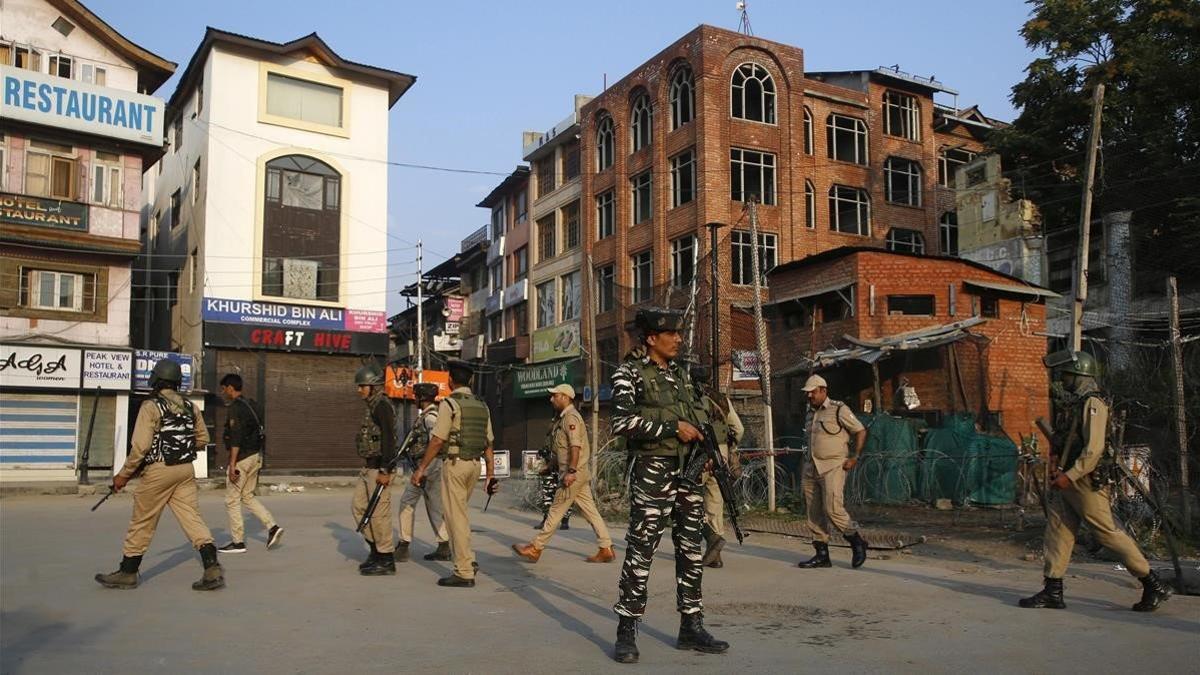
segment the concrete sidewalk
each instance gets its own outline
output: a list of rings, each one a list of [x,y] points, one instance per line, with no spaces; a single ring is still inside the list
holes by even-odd
[[[484,515],[482,490],[475,493],[471,514],[480,578],[475,589],[443,589],[434,583],[449,567],[419,559],[432,547],[427,523],[418,518],[413,562],[399,565],[396,577],[363,578],[355,571],[367,548],[353,531],[348,490],[320,490],[296,494],[271,493],[263,501],[287,531],[280,549],[265,551],[263,530],[248,515],[249,553],[222,556],[229,587],[215,593],[194,593],[189,584],[201,574],[198,559],[168,514],[143,565],[142,587],[124,592],[101,589],[91,575],[116,568],[131,502],[123,495],[90,514],[91,497],[11,497],[0,501],[0,671],[7,673],[119,672],[160,671],[289,673],[402,672],[593,673],[619,667],[609,659],[617,621],[611,611],[620,564],[588,565],[581,559],[594,551],[594,538],[582,521],[554,538],[538,565],[515,560],[508,546],[531,538],[536,517],[498,497]],[[670,538],[665,536],[651,576],[649,610],[640,632],[641,671],[652,672],[957,672],[1193,672],[1200,627],[1200,598],[1174,598],[1159,612],[1148,616],[1128,610],[1139,594],[1131,577],[1104,564],[1078,563],[1067,580],[1067,610],[1020,610],[1015,600],[1040,586],[1040,564],[1012,560],[975,564],[897,555],[851,570],[846,551],[835,551],[834,569],[805,571],[793,567],[810,547],[782,537],[756,534],[742,547],[726,547],[726,568],[705,573],[706,624],[734,646],[726,655],[712,656],[674,650],[677,626]],[[201,495],[202,510],[220,546],[228,540],[221,494],[210,492]],[[613,528],[621,555],[623,529]]]

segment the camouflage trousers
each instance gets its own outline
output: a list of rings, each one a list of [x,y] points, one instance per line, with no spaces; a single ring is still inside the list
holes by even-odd
[[[705,517],[703,488],[683,480],[679,474],[678,460],[672,457],[639,457],[634,460],[630,482],[631,502],[630,522],[626,538],[627,546],[619,583],[619,599],[613,609],[619,616],[642,617],[647,603],[647,585],[651,564],[665,528],[670,524],[675,552],[675,570],[678,612],[688,614],[702,611],[702,529]]]
[[[540,476],[541,497],[540,502],[543,518],[547,517],[558,489],[561,485],[558,472],[553,472],[546,475]],[[573,515],[574,506],[568,508],[563,518],[564,521],[568,520]]]

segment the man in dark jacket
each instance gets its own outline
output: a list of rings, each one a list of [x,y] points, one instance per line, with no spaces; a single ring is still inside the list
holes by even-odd
[[[235,373],[228,373],[220,381],[221,393],[228,403],[223,439],[230,456],[228,465],[225,502],[230,525],[231,542],[218,550],[227,553],[242,553],[246,551],[242,510],[243,505],[253,513],[268,531],[267,549],[275,548],[281,539],[284,530],[276,524],[272,515],[256,497],[259,473],[262,467],[262,447],[264,435],[261,412],[255,401],[243,396],[243,378]]]

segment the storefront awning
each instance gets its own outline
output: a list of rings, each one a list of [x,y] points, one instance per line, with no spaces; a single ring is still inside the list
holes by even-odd
[[[808,290],[782,298],[777,299],[764,303],[765,306],[774,306],[789,302],[807,299],[830,293],[842,291],[853,286],[853,282],[842,282]]]

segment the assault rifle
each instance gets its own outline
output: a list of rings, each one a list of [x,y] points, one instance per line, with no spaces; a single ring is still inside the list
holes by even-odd
[[[738,523],[738,499],[733,487],[736,481],[725,458],[720,454],[715,431],[710,423],[706,423],[701,426],[702,440],[694,445],[693,449],[685,464],[683,477],[695,485],[700,485],[705,466],[711,462],[711,472],[718,485],[731,524],[739,544],[743,543],[745,536]]]
[[[405,439],[400,449],[386,467],[388,473],[393,473],[402,460],[407,459],[409,464],[416,464],[410,454],[410,446],[416,437],[416,427],[414,426]],[[362,516],[359,521],[355,531],[361,533],[368,524],[377,508],[385,486],[377,483]]]

